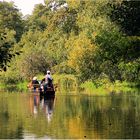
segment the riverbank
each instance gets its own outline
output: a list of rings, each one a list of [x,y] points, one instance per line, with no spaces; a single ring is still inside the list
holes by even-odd
[[[138,92],[139,90],[140,85],[137,83],[132,83],[116,81],[113,83],[105,82],[107,83],[101,83],[100,81],[96,82],[88,81],[81,83],[79,83],[77,79],[74,75],[70,75],[62,74],[60,75],[53,75],[54,83],[55,84],[57,85],[59,91],[63,92],[64,91],[69,91],[69,92],[73,91],[77,92],[78,90],[82,91],[83,94],[93,94],[102,95],[110,93],[130,92]],[[15,84],[8,83],[4,83],[4,82],[0,84],[0,89],[11,91],[14,90],[22,91],[26,91],[28,90],[27,86],[29,82],[25,80],[21,82],[18,82]],[[41,80],[43,77],[43,75],[38,75],[37,74],[38,80]]]
[[[138,92],[139,90],[140,85],[137,83],[133,83],[123,82],[117,81],[113,83],[105,83],[101,85],[99,85],[96,83],[94,83],[90,81],[87,81],[83,83],[79,86],[84,89],[86,93],[91,94],[102,94],[113,93],[128,92]]]
[[[8,83],[10,84],[6,83],[0,83],[0,91],[4,91],[2,90],[11,92],[14,91],[27,91],[28,90],[27,87],[28,82],[26,81],[22,81],[24,82],[19,82],[15,84]]]

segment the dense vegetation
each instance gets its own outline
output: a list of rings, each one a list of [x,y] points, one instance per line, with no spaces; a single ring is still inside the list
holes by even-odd
[[[24,29],[24,24],[22,20],[21,15],[19,11],[13,4],[14,3],[8,3],[3,1],[2,3],[0,0],[0,70],[2,70],[6,71],[7,62],[10,62],[10,60],[15,54],[19,54],[19,53],[16,49],[14,52],[14,46],[20,39],[23,33]]]
[[[51,1],[46,0],[45,5],[41,4],[36,5],[32,14],[23,18],[18,10],[13,3],[0,2],[0,35],[1,39],[0,44],[0,68],[6,70],[6,66],[10,66],[6,72],[1,72],[2,79],[6,82],[17,82],[21,80],[25,80],[37,74],[45,74],[46,70],[49,69],[56,74],[73,74],[80,81],[84,82],[89,80],[97,84],[112,83],[116,81],[124,82],[122,81],[139,83],[140,79],[140,29],[139,24],[140,19],[139,1],[132,1],[118,0],[114,1],[106,0],[91,0],[87,1],[79,0],[71,0],[59,1],[57,0]]]

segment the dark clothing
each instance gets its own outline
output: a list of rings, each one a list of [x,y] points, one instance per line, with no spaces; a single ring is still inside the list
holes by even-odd
[[[53,87],[53,80],[50,78],[48,78],[48,87],[54,88]]]
[[[35,92],[37,87],[38,89],[39,85],[39,82],[36,80],[32,80],[33,89]]]
[[[37,87],[36,88],[39,86],[39,82],[36,80],[32,80],[33,87]]]
[[[46,93],[48,89],[49,90],[53,90],[53,83],[52,79],[48,77],[47,80],[47,82],[44,82],[44,93]]]
[[[44,77],[41,81],[41,85],[42,84],[45,82],[45,78]]]

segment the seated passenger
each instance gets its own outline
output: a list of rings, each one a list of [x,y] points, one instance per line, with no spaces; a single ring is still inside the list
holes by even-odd
[[[33,87],[33,91],[36,92],[36,90],[39,86],[39,81],[38,83],[37,77],[33,77],[32,83]]]

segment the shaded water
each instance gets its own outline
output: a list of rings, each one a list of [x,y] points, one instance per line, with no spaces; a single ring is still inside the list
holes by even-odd
[[[58,95],[53,99],[45,99],[31,94],[21,93],[0,93],[0,138],[2,139],[8,138],[21,139],[38,138],[49,139],[53,138],[58,139],[70,138],[75,139],[87,139],[101,139],[130,138],[128,139],[140,138],[140,95],[136,94],[123,94],[115,95],[99,96],[75,95]]]

